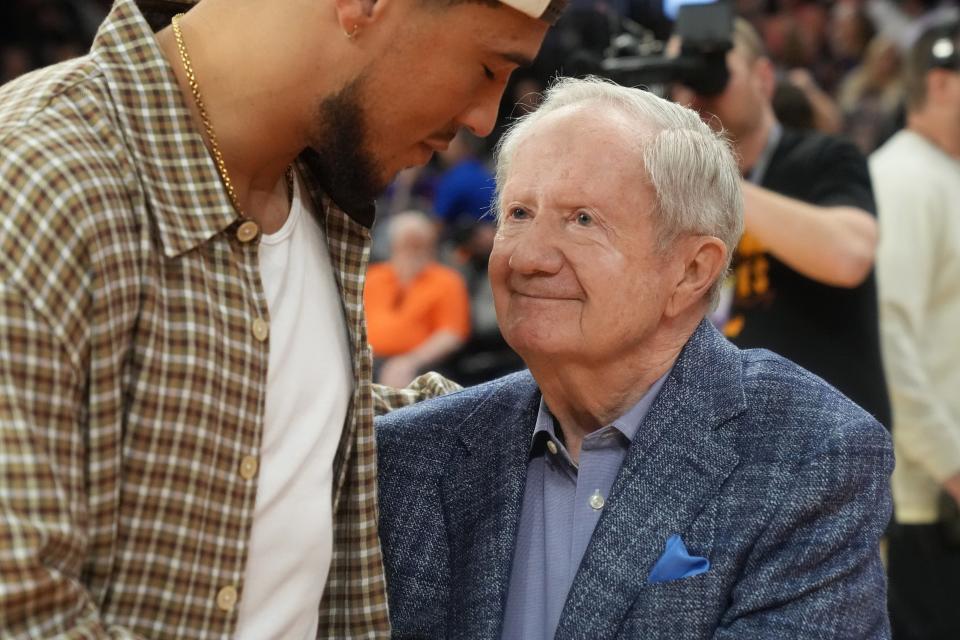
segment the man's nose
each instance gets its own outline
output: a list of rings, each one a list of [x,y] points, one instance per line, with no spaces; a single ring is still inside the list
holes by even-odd
[[[459,120],[460,125],[467,128],[477,137],[485,137],[491,134],[496,123],[501,98],[506,85],[498,85],[487,88],[479,95],[478,99],[465,109],[461,114]]]
[[[563,256],[555,240],[550,232],[535,222],[522,231],[515,240],[509,259],[509,265],[512,270],[525,275],[546,274],[550,275],[555,274],[561,270],[563,263]]]

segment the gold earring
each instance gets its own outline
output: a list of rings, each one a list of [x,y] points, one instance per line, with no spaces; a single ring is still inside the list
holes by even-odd
[[[353,29],[349,32],[344,31],[344,34],[347,39],[352,41],[358,33],[359,29],[359,24],[354,24]]]

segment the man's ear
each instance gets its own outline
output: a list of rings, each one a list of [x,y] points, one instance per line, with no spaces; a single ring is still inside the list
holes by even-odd
[[[349,34],[357,32],[361,30],[370,23],[373,17],[375,6],[383,0],[335,0],[335,7],[339,24],[341,29],[345,34]]]
[[[665,315],[674,318],[688,311],[691,307],[707,301],[708,292],[727,264],[727,248],[721,240],[713,236],[698,235],[679,239],[671,253],[683,257],[683,271],[665,308]]]

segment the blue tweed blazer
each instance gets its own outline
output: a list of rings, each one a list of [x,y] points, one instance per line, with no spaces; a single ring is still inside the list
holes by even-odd
[[[892,512],[888,484],[894,461],[888,433],[873,418],[820,379],[779,356],[763,350],[740,351],[704,322],[689,340],[627,454],[569,593],[556,635],[558,639],[638,638],[648,640],[735,639],[860,639],[889,637],[885,579],[877,544]],[[385,560],[391,620],[395,638],[496,638],[500,636],[530,443],[541,394],[529,372],[522,372],[378,418],[380,533]],[[690,554],[708,558],[711,566],[705,574],[655,584],[646,580],[672,534],[680,534]]]

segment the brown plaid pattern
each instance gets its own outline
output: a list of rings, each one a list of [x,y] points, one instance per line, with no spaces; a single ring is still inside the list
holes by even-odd
[[[61,637],[228,638],[235,629],[237,606],[230,606],[230,589],[243,598],[242,580],[256,492],[256,478],[244,479],[239,471],[244,456],[257,456],[261,434],[269,340],[258,342],[251,329],[254,319],[270,320],[257,269],[257,245],[236,239],[237,219],[170,70],[133,0],[118,0],[86,57],[30,74],[0,89],[0,635],[4,637]],[[370,232],[311,188],[326,230],[354,352],[355,392],[335,462],[335,546],[333,564],[320,611],[319,638],[381,638],[389,634],[377,521],[374,407],[382,411],[451,389],[447,381],[429,376],[405,391],[371,390],[371,364],[362,310],[363,274],[369,254]],[[311,183],[309,168],[301,163],[299,172]]]

